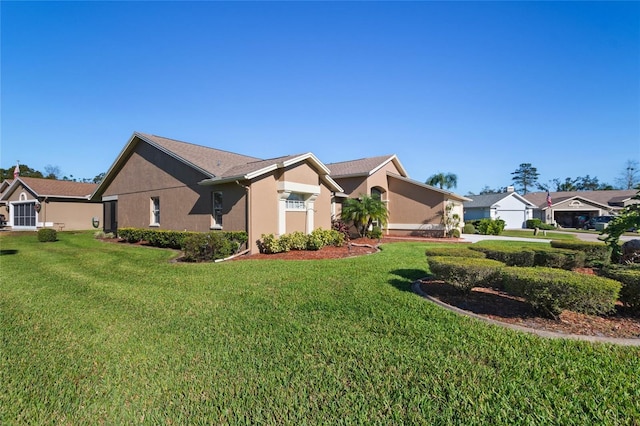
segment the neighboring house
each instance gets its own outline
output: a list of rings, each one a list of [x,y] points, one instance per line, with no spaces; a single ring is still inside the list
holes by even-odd
[[[198,231],[202,232],[211,230],[246,231],[249,236],[249,250],[258,252],[257,240],[264,234],[278,235],[299,231],[308,233],[317,228],[330,229],[334,194],[342,192],[342,188],[330,177],[328,168],[311,153],[294,155],[265,160],[147,134],[135,132],[132,136],[107,173],[91,198],[104,202],[104,231],[114,231],[118,228],[127,227]]]
[[[551,200],[551,206],[547,205],[547,192],[536,192],[523,195],[527,200],[536,205],[534,216],[544,222],[568,228],[581,228],[591,217],[610,215],[616,215],[623,207],[639,202],[633,198],[639,190],[603,190],[601,191],[585,191],[553,192],[549,193]]]
[[[389,224],[386,233],[400,235],[443,234],[442,214],[448,203],[452,206],[451,214],[458,214],[462,225],[462,202],[469,199],[409,179],[406,172],[395,155],[325,165],[310,152],[265,160],[148,134],[134,132],[92,196],[93,200],[102,202],[104,206],[104,231],[111,232],[124,227],[151,228],[205,232],[211,230],[246,231],[250,237],[248,247],[253,253],[258,251],[257,241],[265,234],[280,235],[297,231],[308,233],[318,228],[331,229],[332,219],[339,215],[342,200],[349,196],[356,197],[362,194],[379,194],[389,207]]]
[[[464,202],[464,217],[465,221],[484,219],[501,219],[505,221],[505,229],[523,229],[526,225],[526,220],[534,218],[534,210],[538,207],[525,198],[514,191],[513,187],[508,187],[507,192],[478,195],[469,196],[471,201]]]
[[[0,201],[2,205],[0,213],[4,214],[7,219],[7,225],[13,230],[34,230],[45,227],[51,227],[60,230],[85,230],[100,226],[102,219],[102,207],[100,203],[90,202],[90,198],[98,185],[96,184],[18,176],[12,180],[4,180],[0,186]]]
[[[460,218],[457,228],[461,229],[464,223],[462,203],[470,199],[411,179],[395,154],[327,164],[331,172],[331,176],[343,189],[346,197],[357,198],[362,195],[378,196],[386,203],[389,216],[387,225],[384,231],[386,235],[411,236],[443,236],[444,232],[443,216],[449,204],[450,208],[449,215],[456,215]],[[339,216],[339,210],[334,213]]]

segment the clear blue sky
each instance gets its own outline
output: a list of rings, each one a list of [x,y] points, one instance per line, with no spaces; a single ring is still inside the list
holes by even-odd
[[[531,163],[540,173],[539,182],[589,175],[614,185],[629,160],[640,161],[640,2],[15,2],[1,1],[1,168],[13,167],[16,161],[42,171],[48,165],[59,167],[63,175],[89,179],[108,169],[135,130],[264,158],[311,151],[325,163],[396,153],[412,178],[421,181],[440,171],[458,175],[458,194],[511,185],[511,173],[522,163]]]

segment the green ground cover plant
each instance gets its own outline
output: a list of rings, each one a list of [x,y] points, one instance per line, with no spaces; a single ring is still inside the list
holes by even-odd
[[[94,239],[91,233],[59,232],[56,244],[40,244],[33,234],[0,236],[0,424],[431,424],[500,425],[509,424],[634,425],[640,416],[640,348],[540,338],[452,314],[410,292],[411,282],[429,274],[425,258],[426,243],[386,243],[378,254],[354,258],[314,261],[253,260],[212,263],[171,263],[174,252],[155,248],[110,243]]]

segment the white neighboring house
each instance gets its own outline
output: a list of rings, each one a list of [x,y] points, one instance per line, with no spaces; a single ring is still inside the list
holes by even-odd
[[[466,222],[474,220],[485,219],[501,219],[505,221],[505,229],[521,229],[526,227],[526,220],[533,218],[533,211],[538,207],[514,191],[513,187],[508,187],[507,192],[467,196],[473,200],[463,203],[464,211],[464,219]]]

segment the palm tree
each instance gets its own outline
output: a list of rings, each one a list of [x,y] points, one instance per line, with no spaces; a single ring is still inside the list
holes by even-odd
[[[367,195],[363,195],[358,199],[349,198],[343,204],[341,216],[342,220],[353,223],[361,237],[365,236],[367,231],[374,221],[378,222],[382,226],[386,225],[388,218],[388,212],[385,204],[380,198]]]
[[[457,187],[457,175],[450,173],[444,173],[440,172],[429,177],[425,183],[432,186],[438,186],[442,189],[448,189]]]

